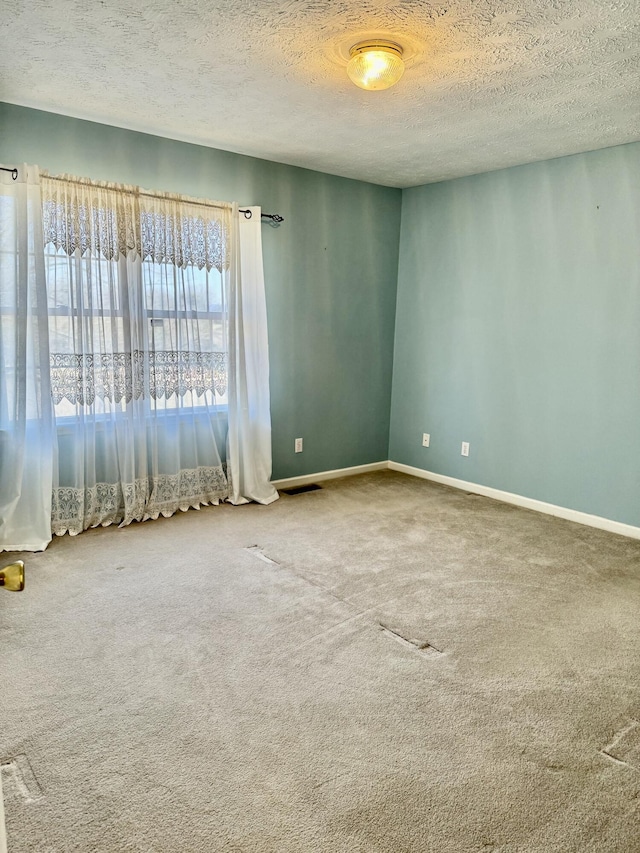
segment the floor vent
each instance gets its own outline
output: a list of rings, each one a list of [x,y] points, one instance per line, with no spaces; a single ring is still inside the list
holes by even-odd
[[[322,488],[320,485],[314,484],[307,484],[300,486],[282,489],[278,490],[283,493],[289,495],[296,495],[307,492],[318,490]]]

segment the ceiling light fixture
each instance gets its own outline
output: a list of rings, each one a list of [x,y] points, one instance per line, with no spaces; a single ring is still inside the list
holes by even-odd
[[[381,90],[389,88],[399,81],[404,72],[403,51],[400,46],[390,41],[372,39],[355,44],[350,50],[350,58],[347,68],[347,73],[354,84],[365,90]]]

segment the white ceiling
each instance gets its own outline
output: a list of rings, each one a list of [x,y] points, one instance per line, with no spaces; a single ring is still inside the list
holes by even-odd
[[[411,186],[640,139],[640,0],[454,0],[439,2],[403,0],[143,0],[3,0],[0,21],[0,96],[2,100],[392,186]],[[413,56],[399,85],[385,92],[365,92],[352,86],[345,73],[347,48],[368,35],[388,36],[404,45]]]

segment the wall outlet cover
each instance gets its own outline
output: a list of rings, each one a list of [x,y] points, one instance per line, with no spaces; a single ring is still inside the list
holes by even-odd
[[[430,445],[430,434],[426,433],[423,433],[422,444],[422,446],[427,447],[431,446]]]

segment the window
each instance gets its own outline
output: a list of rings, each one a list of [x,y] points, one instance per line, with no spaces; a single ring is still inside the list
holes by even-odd
[[[179,267],[169,259],[148,257],[137,266],[123,258],[114,261],[94,252],[68,254],[68,247],[50,242],[45,245],[45,257],[49,321],[51,379],[56,418],[75,418],[79,406],[93,406],[96,416],[124,412],[131,399],[144,398],[150,411],[167,413],[181,409],[202,410],[212,406],[219,411],[227,406],[227,323],[224,273],[222,269],[202,267],[191,261]]]

